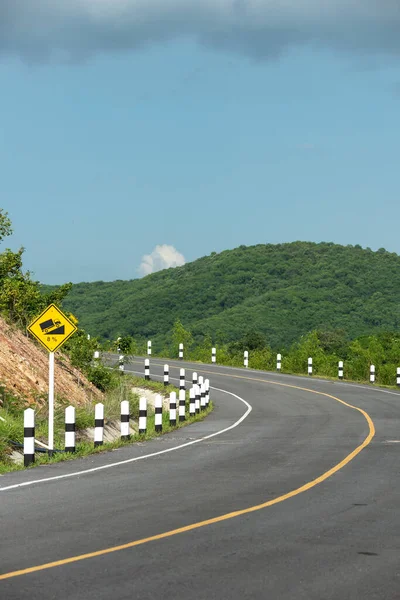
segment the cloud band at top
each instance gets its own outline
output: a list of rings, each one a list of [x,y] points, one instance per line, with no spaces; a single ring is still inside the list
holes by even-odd
[[[166,40],[191,37],[202,44],[246,54],[258,59],[274,58],[290,47],[310,44],[357,52],[388,53],[394,55],[400,54],[400,0],[56,0],[0,0],[0,55],[16,55],[28,61],[69,60],[84,60],[98,53],[131,50]]]

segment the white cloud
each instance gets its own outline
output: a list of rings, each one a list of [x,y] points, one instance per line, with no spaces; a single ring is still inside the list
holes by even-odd
[[[165,269],[172,267],[181,266],[186,263],[184,256],[176,250],[173,246],[164,244],[162,245],[157,245],[151,254],[145,255],[142,257],[142,261],[139,267],[139,271],[143,276]]]
[[[400,54],[400,19],[399,0],[9,0],[0,0],[0,53],[18,55],[29,61],[67,58],[71,60],[81,60],[99,52],[120,51],[137,48],[143,45],[175,38],[190,36],[201,43],[242,52],[259,58],[274,57],[289,47],[308,44],[332,47],[355,51]]]

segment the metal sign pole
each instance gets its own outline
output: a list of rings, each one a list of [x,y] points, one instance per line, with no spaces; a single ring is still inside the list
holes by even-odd
[[[49,412],[48,435],[48,442],[49,450],[48,452],[49,456],[53,456],[54,444],[54,361],[54,352],[49,352],[49,393],[48,397],[49,401]]]
[[[48,396],[49,406],[48,435],[48,455],[52,456],[54,452],[54,385],[55,351],[74,334],[77,330],[76,324],[71,320],[54,304],[50,304],[39,316],[34,319],[27,329],[46,349],[49,353],[49,387]]]

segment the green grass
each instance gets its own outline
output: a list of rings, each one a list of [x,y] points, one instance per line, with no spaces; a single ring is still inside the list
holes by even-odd
[[[189,417],[189,399],[187,396],[187,417],[185,422],[177,423],[176,427],[169,427],[169,411],[163,410],[163,433],[154,432],[154,415],[153,411],[148,411],[147,431],[145,435],[132,435],[131,440],[125,443],[119,439],[95,448],[92,442],[85,441],[77,442],[77,448],[75,453],[55,453],[51,458],[46,454],[36,453],[34,466],[70,460],[99,452],[110,451],[136,442],[148,440],[195,422],[203,420],[212,410],[211,401],[208,408],[194,417]],[[119,385],[105,395],[104,402],[105,421],[117,420],[120,416],[120,402],[125,399],[130,401],[130,418],[137,420],[138,413],[139,396],[131,391],[132,387],[146,388],[166,396],[172,391],[179,391],[174,386],[152,381],[147,381],[138,377],[126,375],[120,379]],[[12,410],[6,401],[0,411],[0,415],[5,421],[0,420],[0,474],[24,469],[23,465],[13,463],[10,458],[10,439],[16,442],[23,443],[23,405],[18,405],[13,401]],[[64,411],[68,403],[62,399],[57,401],[55,412],[54,431],[54,447],[60,449],[64,449]],[[35,436],[37,440],[47,443],[48,435],[48,411],[46,406],[36,409],[35,414]],[[94,404],[89,403],[76,409],[76,431],[94,426]]]

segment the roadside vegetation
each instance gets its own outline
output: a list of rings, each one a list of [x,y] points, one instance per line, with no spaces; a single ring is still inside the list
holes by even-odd
[[[45,453],[37,453],[34,466],[68,460],[92,454],[111,450],[137,442],[148,440],[190,424],[204,419],[212,410],[212,401],[207,409],[192,417],[189,416],[189,395],[186,394],[186,419],[182,424],[178,421],[176,427],[171,427],[169,423],[169,410],[163,410],[163,430],[162,434],[155,432],[154,419],[154,411],[148,403],[147,433],[143,434],[134,433],[129,441],[121,441],[119,438],[95,448],[93,440],[83,439],[82,433],[87,429],[94,427],[94,402],[76,408],[76,432],[77,440],[75,453],[63,453],[65,428],[64,412],[69,403],[65,400],[59,399],[56,405],[55,412],[54,430],[55,448],[61,451],[50,457]],[[104,406],[105,424],[114,423],[119,428],[120,410],[120,405],[123,400],[129,400],[130,410],[131,428],[137,428],[139,413],[139,394],[133,392],[132,388],[148,389],[167,398],[172,390],[178,393],[178,389],[171,385],[167,386],[160,382],[150,381],[127,374],[122,377],[118,371],[110,371],[113,384],[104,397]],[[23,445],[23,412],[26,407],[23,400],[12,396],[3,390],[2,403],[0,410],[0,474],[25,468],[21,464],[17,464],[11,460],[10,453],[13,447],[10,443],[10,439],[17,444]],[[35,408],[35,438],[40,442],[47,443],[48,433],[48,411],[47,405]]]
[[[369,383],[370,366],[375,364],[377,385],[396,386],[396,371],[400,364],[400,332],[381,332],[374,335],[367,335],[349,339],[346,331],[342,329],[320,329],[311,331],[287,347],[271,346],[264,335],[256,331],[250,331],[244,334],[242,338],[234,342],[216,345],[217,355],[217,364],[238,367],[243,367],[244,351],[249,351],[249,368],[271,371],[276,370],[277,354],[282,354],[282,373],[306,375],[308,358],[313,357],[313,375],[337,379],[339,361],[344,361],[344,380]],[[153,346],[152,357],[178,359],[179,343],[184,343],[184,359],[210,364],[213,341],[210,336],[206,336],[201,343],[197,343],[189,330],[184,328],[181,322],[177,320],[169,335],[169,340],[158,352]],[[144,356],[147,352],[147,343],[131,341],[131,348],[139,355]],[[103,342],[103,350],[113,350],[115,343]]]

